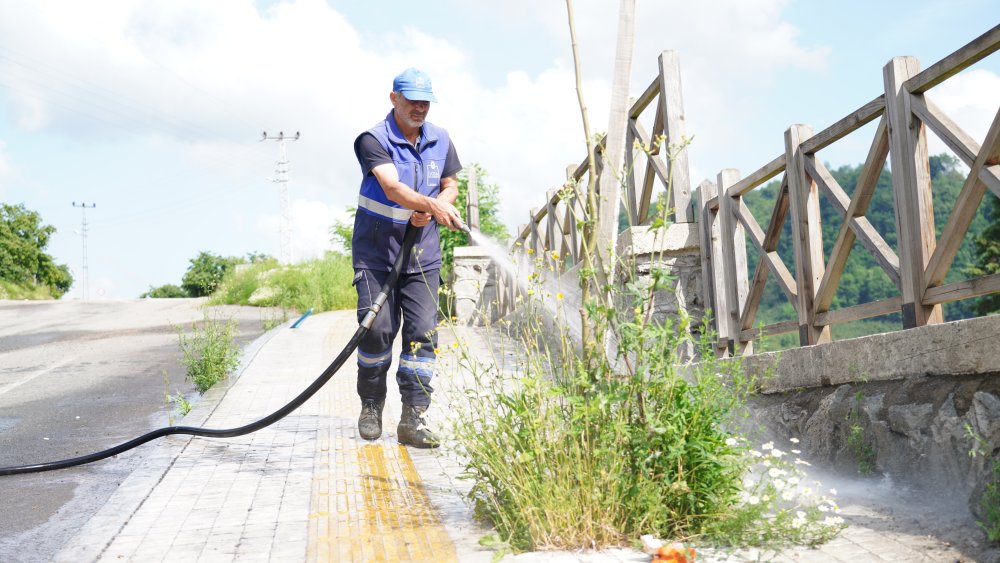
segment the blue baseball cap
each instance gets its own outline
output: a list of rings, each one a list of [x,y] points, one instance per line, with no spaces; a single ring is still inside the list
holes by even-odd
[[[415,68],[410,68],[405,70],[395,77],[393,84],[393,91],[401,93],[405,98],[411,101],[420,101],[437,102],[432,91],[432,85],[430,77],[422,71]]]

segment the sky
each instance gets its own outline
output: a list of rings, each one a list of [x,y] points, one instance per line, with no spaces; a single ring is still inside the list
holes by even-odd
[[[0,0],[0,201],[32,209],[57,230],[47,250],[78,279],[64,299],[82,298],[82,209],[72,204],[87,203],[89,294],[90,299],[135,298],[152,286],[179,284],[190,260],[202,251],[233,257],[258,252],[279,256],[280,197],[274,181],[279,144],[260,136],[301,132],[300,140],[287,143],[293,257],[297,262],[333,249],[328,230],[356,202],[360,171],[352,149],[354,137],[387,115],[392,78],[406,67],[420,67],[432,77],[436,98],[428,120],[449,130],[463,164],[479,163],[500,188],[502,219],[512,233],[544,199],[544,192],[562,185],[567,164],[583,160],[586,152],[575,85],[565,2],[554,0],[440,0],[433,2],[287,0],[103,0],[99,2]],[[784,152],[783,133],[791,124],[805,123],[820,131],[882,93],[882,68],[893,56],[915,55],[925,69],[993,27],[1000,18],[1000,0],[906,0],[820,2],[800,0],[722,0],[699,2],[637,0],[631,93],[638,96],[656,76],[658,54],[674,49],[679,55],[692,182],[696,185],[727,167],[749,173]],[[586,101],[593,130],[606,130],[619,3],[610,0],[577,0],[574,5]],[[926,94],[979,142],[1000,105],[1000,53],[996,53]],[[872,124],[819,153],[833,167],[863,162],[874,128]],[[930,134],[930,153],[947,152],[943,144]]]

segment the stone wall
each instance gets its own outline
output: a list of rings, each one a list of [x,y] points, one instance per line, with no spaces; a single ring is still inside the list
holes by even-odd
[[[645,227],[631,227],[620,234],[617,246],[617,253],[623,264],[629,265],[636,275],[636,286],[641,289],[648,288],[652,281],[652,273],[658,270],[668,275],[667,283],[653,293],[653,315],[660,320],[677,317],[682,311],[691,318],[691,326],[698,327],[701,323],[706,308],[702,291],[700,249],[698,239],[697,224],[678,223],[656,230]],[[627,273],[619,269],[617,277],[620,284],[624,283]]]
[[[970,509],[982,518],[980,502],[994,462],[1000,461],[1000,354],[996,353],[1000,338],[1000,315],[940,324],[743,358],[744,368],[758,380],[762,393],[752,403],[756,419],[778,436],[800,438],[808,457],[850,475],[858,475],[867,456],[873,473],[941,494],[967,497]]]
[[[489,324],[495,320],[497,293],[495,266],[487,251],[480,247],[469,246],[454,248],[452,281],[454,313],[458,324],[468,326],[476,326]]]

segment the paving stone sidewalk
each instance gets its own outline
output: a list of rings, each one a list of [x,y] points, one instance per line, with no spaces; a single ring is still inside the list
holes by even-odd
[[[370,443],[355,434],[359,403],[355,392],[356,364],[353,357],[314,398],[275,425],[242,437],[224,440],[174,436],[142,447],[145,461],[54,559],[60,562],[101,561],[225,562],[372,561],[491,561],[494,554],[477,543],[488,530],[475,523],[465,497],[469,484],[460,478],[461,467],[445,453],[399,447],[394,433],[400,410],[398,390],[390,376],[382,439]],[[227,429],[250,423],[279,408],[305,388],[341,350],[357,327],[353,311],[316,314],[295,330],[285,326],[270,332],[249,349],[240,376],[206,394],[179,424]],[[959,551],[934,538],[855,523],[837,539],[817,549],[800,548],[776,554],[700,554],[699,561],[772,559],[778,561],[968,561]],[[619,549],[600,552],[542,552],[505,556],[504,561],[533,562],[645,562],[649,557],[635,550]],[[486,330],[462,328],[442,331],[440,345],[444,349],[457,339],[487,355]],[[436,384],[442,398],[461,388],[467,375],[449,368],[444,360]],[[845,506],[844,518],[874,523],[880,515],[860,506]],[[429,412],[432,424],[441,424],[444,410],[439,404]]]

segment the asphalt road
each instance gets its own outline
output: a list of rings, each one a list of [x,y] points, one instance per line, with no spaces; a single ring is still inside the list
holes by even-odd
[[[264,332],[264,322],[281,314],[272,310],[228,306],[205,309],[203,299],[158,299],[154,300],[22,302],[0,300],[0,468],[64,459],[94,452],[128,440],[177,418],[176,410],[165,402],[165,393],[186,395],[193,402],[200,397],[192,384],[185,381],[176,327],[203,320],[206,311],[215,318],[238,320],[238,343],[244,346]],[[121,455],[85,466],[33,474],[0,477],[0,562],[48,561],[82,524],[88,520],[141,461],[146,445]]]

